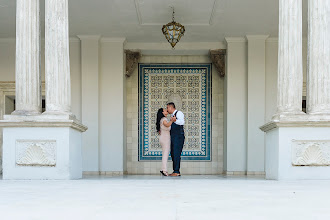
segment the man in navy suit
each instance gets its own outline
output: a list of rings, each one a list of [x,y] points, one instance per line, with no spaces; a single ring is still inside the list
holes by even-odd
[[[176,110],[175,103],[171,102],[167,104],[167,110],[171,115],[171,120],[172,122],[170,134],[171,134],[171,155],[173,163],[173,173],[168,176],[181,176],[180,171],[181,154],[182,152],[185,138],[184,133],[184,114],[180,111]]]

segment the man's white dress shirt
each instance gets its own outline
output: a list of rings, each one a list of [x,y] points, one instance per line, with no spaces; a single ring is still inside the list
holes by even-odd
[[[174,123],[178,125],[184,125],[185,123],[184,119],[184,115],[181,111],[175,110],[172,115],[173,117],[177,111],[176,118],[177,119]]]

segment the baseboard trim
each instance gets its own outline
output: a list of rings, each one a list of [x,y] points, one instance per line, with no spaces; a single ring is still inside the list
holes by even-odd
[[[263,171],[224,171],[224,174],[227,175],[240,175],[255,176],[264,176],[265,174],[265,172]]]
[[[124,174],[124,172],[118,171],[83,171],[83,175],[96,175],[111,176],[123,176]]]

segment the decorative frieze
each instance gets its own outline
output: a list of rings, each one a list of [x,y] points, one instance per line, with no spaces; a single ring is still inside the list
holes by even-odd
[[[126,76],[129,77],[130,77],[133,72],[137,67],[140,59],[141,58],[141,54],[140,51],[137,51],[125,50],[126,56]]]
[[[292,165],[295,166],[330,166],[330,140],[293,140],[292,143]]]
[[[222,77],[226,76],[225,75],[226,66],[225,68],[226,60],[226,50],[224,49],[221,49],[217,50],[210,50],[210,53],[209,53],[211,60],[213,64],[217,70],[220,76]]]
[[[56,141],[52,140],[41,141],[37,140],[17,140],[16,143],[16,165],[19,166],[55,166],[56,164]]]

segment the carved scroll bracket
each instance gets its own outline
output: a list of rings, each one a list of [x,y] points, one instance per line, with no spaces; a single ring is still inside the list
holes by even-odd
[[[212,62],[213,64],[216,68],[221,77],[223,77],[225,76],[226,64],[225,66],[226,60],[226,49],[219,49],[217,50],[210,50],[209,54]]]
[[[126,56],[126,76],[129,77],[130,77],[133,72],[138,65],[139,61],[140,61],[141,55],[140,51],[135,51],[125,50]]]

